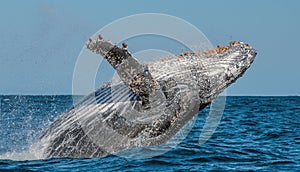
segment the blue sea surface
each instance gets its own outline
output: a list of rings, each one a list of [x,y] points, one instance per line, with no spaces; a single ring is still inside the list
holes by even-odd
[[[29,146],[34,143],[44,129],[62,113],[69,109],[73,104],[73,100],[71,95],[48,96],[12,96],[4,95],[0,97],[0,171],[107,171],[223,171],[233,170],[234,171],[300,171],[300,97],[295,96],[281,97],[227,97],[226,106],[220,123],[217,129],[211,138],[203,144],[199,144],[199,137],[209,110],[209,107],[198,113],[198,116],[192,130],[184,140],[174,148],[164,154],[154,157],[146,159],[133,159],[112,155],[99,158],[83,159],[59,158],[47,159],[33,159],[30,154],[35,153],[28,150]]]

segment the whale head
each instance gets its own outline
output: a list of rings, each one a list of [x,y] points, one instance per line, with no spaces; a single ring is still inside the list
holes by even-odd
[[[197,52],[189,55],[191,59],[190,65],[192,75],[191,80],[194,80],[197,84],[197,88],[199,95],[200,102],[205,103],[209,103],[219,95],[226,88],[244,74],[246,70],[250,67],[254,60],[257,54],[256,50],[248,44],[241,42],[234,41],[229,43],[229,46],[218,46],[216,49],[198,53]]]

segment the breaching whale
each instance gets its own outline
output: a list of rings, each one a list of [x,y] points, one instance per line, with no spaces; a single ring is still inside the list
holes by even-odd
[[[233,41],[227,46],[219,46],[214,49],[201,52],[187,53],[166,57],[143,64],[134,58],[130,53],[126,44],[124,42],[121,48],[103,39],[100,34],[97,38],[89,39],[86,45],[89,50],[100,55],[105,58],[116,71],[120,79],[119,81],[111,82],[104,85],[86,97],[79,103],[63,114],[46,129],[40,137],[38,142],[42,145],[42,153],[44,158],[61,157],[88,158],[95,157],[99,157],[131,148],[156,145],[164,143],[174,136],[183,126],[201,110],[209,104],[227,87],[241,77],[250,66],[254,59],[257,53],[251,46],[242,42]]]

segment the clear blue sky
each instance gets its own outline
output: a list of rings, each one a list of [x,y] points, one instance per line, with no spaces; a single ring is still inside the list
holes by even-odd
[[[300,57],[299,53],[300,47],[300,1],[276,0],[278,1],[264,0],[242,1],[238,0],[218,1],[214,0],[196,1],[153,0],[149,1],[117,1],[113,0],[107,1],[34,1],[30,0],[26,1],[7,0],[1,1],[0,12],[0,19],[1,23],[0,32],[0,94],[72,94],[72,81],[74,66],[79,53],[88,37],[110,22],[119,18],[139,13],[163,13],[179,17],[191,23],[200,29],[214,45],[226,44],[231,40],[239,40],[250,43],[258,51],[258,55],[254,63],[247,73],[227,90],[227,94],[232,95],[300,95]]]

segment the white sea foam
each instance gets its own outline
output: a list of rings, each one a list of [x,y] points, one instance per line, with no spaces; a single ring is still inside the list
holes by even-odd
[[[42,145],[41,142],[37,142],[33,144],[26,149],[19,151],[6,152],[6,153],[0,155],[0,160],[11,160],[18,161],[33,160],[37,160],[46,158],[43,155],[43,148],[46,147]]]

